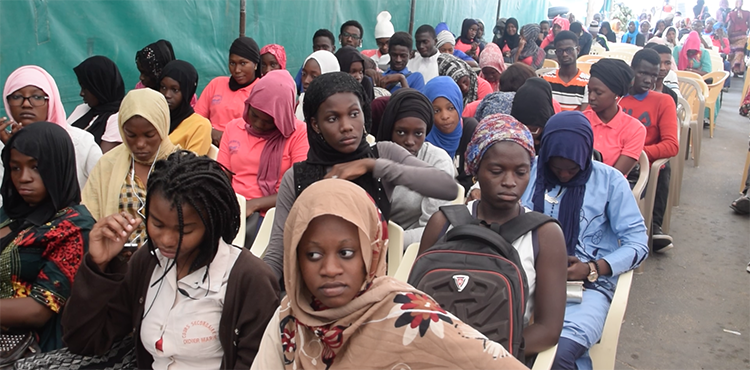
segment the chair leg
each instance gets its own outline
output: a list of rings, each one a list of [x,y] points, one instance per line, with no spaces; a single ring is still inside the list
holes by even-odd
[[[710,134],[710,138],[713,138],[714,136],[714,129],[715,125],[714,116],[715,116],[714,112],[715,108],[713,107],[711,107],[707,110],[709,110],[709,121],[710,123],[709,128]]]

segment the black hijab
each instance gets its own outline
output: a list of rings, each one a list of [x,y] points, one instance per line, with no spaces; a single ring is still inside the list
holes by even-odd
[[[478,22],[474,19],[468,18],[463,20],[462,26],[462,30],[460,35],[458,39],[459,40],[465,44],[471,44],[476,40],[472,39],[468,39],[468,32],[471,26],[476,25],[478,25]]]
[[[364,59],[358,50],[350,46],[345,46],[336,51],[335,55],[338,61],[340,67],[340,71],[350,73],[351,65],[356,62],[362,62],[363,74],[365,69]],[[374,89],[372,81],[364,74],[361,83],[370,102],[372,102],[374,98]]]
[[[603,58],[592,65],[590,69],[590,78],[597,78],[603,83],[615,94],[620,97],[627,95],[634,78],[633,72],[630,66],[622,60],[610,58]]]
[[[190,103],[196,91],[198,80],[198,74],[195,68],[188,62],[180,60],[176,60],[167,64],[164,68],[159,78],[159,82],[166,77],[170,77],[179,83],[182,96],[182,100],[179,107],[174,110],[170,110],[170,126],[169,133],[171,133],[178,127],[181,122],[193,114],[194,110]]]
[[[602,30],[606,29],[608,34],[604,35],[608,42],[616,42],[616,35],[612,30],[610,23],[605,21],[601,23],[600,28],[600,34],[602,34]]]
[[[160,75],[163,68],[170,62],[176,59],[172,45],[169,41],[161,39],[147,46],[136,53],[136,61],[143,69],[149,70],[158,86],[153,87],[148,85],[147,87],[159,90],[158,81],[156,81]]]
[[[232,91],[236,91],[253,83],[256,79],[261,77],[260,50],[256,42],[251,38],[242,36],[234,40],[230,48],[228,53],[237,55],[243,58],[247,59],[256,64],[255,77],[247,83],[243,85],[241,85],[235,81],[233,77],[230,76],[229,82],[229,86]]]
[[[403,88],[396,91],[390,98],[383,114],[379,131],[378,130],[377,141],[392,141],[393,129],[395,122],[403,118],[410,117],[415,117],[425,122],[426,126],[425,136],[429,133],[433,126],[433,121],[434,117],[432,104],[428,98],[417,90],[410,88]]]
[[[53,123],[47,122],[37,122],[23,128],[11,137],[2,151],[2,158],[4,170],[4,176],[0,192],[4,201],[3,207],[6,214],[11,221],[10,226],[11,232],[0,240],[0,249],[4,249],[21,231],[29,227],[42,225],[50,221],[61,210],[67,207],[78,205],[81,199],[80,190],[77,178],[77,172],[74,147],[69,135],[65,129]],[[10,165],[10,153],[12,148],[37,160],[39,173],[49,196],[35,207],[31,207],[18,193],[12,181]]]
[[[544,128],[549,118],[555,114],[552,102],[552,93],[551,84],[542,78],[535,77],[527,80],[517,91],[514,98],[511,110],[511,115],[524,125]]]
[[[520,40],[520,30],[518,22],[515,18],[509,18],[506,22],[506,28],[500,44],[501,48],[506,45],[512,50],[517,48],[519,44]],[[510,35],[508,32],[507,27],[512,24],[515,25],[516,29],[515,35]]]
[[[92,134],[97,144],[101,145],[101,137],[106,129],[107,121],[112,114],[117,113],[125,92],[124,83],[118,68],[114,62],[105,56],[94,56],[85,60],[77,66],[73,68],[81,88],[86,89],[98,99],[99,104],[91,109],[71,125],[86,130]],[[97,116],[93,123],[90,121]]]

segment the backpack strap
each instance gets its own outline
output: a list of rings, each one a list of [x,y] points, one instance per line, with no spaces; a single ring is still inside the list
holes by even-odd
[[[455,227],[463,225],[472,224],[478,224],[478,222],[471,214],[465,205],[448,205],[439,207],[439,208],[447,218],[449,224]]]
[[[557,219],[535,211],[526,212],[500,226],[497,232],[510,243],[514,242],[516,240],[530,231],[538,229],[541,226],[549,222],[559,223]]]

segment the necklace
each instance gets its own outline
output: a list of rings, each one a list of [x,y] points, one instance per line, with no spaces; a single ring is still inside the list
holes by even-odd
[[[549,203],[554,205],[559,204],[559,198],[562,194],[563,190],[562,186],[555,197],[549,194],[549,190],[545,192],[545,201]]]

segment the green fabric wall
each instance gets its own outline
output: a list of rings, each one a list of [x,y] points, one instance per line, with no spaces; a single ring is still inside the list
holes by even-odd
[[[229,46],[239,33],[239,0],[1,0],[0,8],[0,81],[4,82],[8,75],[19,66],[33,64],[43,67],[55,78],[68,114],[82,101],[78,94],[80,89],[72,68],[89,56],[104,55],[116,61],[129,90],[139,81],[134,61],[135,51],[160,38],[171,40],[177,57],[193,64],[200,73],[199,93],[213,77],[228,74],[226,65]],[[384,9],[391,12],[396,31],[408,31],[410,0],[247,0],[246,35],[255,39],[260,46],[271,43],[281,44],[286,48],[288,59],[287,68],[294,76],[304,59],[311,51],[311,38],[316,29],[327,28],[338,36],[340,24],[350,19],[357,19],[364,27],[363,49],[376,48],[373,34],[377,14]],[[497,8],[496,0],[416,0],[415,28],[424,23],[435,25],[443,20],[455,34],[459,33],[462,20],[468,17],[484,19],[490,40]],[[516,15],[520,23],[537,22],[545,16],[547,0],[523,4],[524,0],[503,0],[501,16]]]

